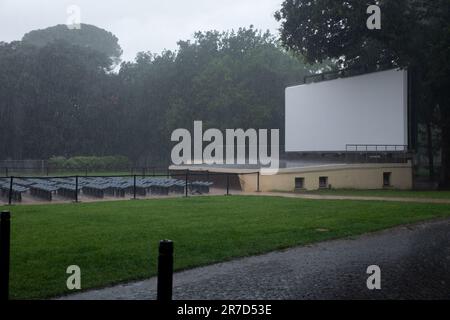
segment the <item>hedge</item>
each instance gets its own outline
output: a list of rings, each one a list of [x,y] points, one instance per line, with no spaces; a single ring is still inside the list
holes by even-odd
[[[79,156],[68,158],[59,156],[57,157],[53,157],[48,160],[48,165],[53,168],[69,169],[77,169],[100,170],[121,169],[128,168],[130,165],[129,159],[124,156],[105,156],[101,157],[93,156]]]

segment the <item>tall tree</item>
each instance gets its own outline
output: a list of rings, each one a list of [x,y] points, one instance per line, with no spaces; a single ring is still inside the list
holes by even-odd
[[[3,131],[0,136],[1,158],[45,158],[55,155],[67,155],[87,152],[91,149],[99,152],[104,145],[98,140],[104,121],[90,120],[101,109],[102,97],[108,92],[102,88],[108,76],[105,71],[110,62],[105,55],[91,49],[72,45],[62,41],[56,41],[39,48],[18,42],[0,45],[0,65],[4,67],[0,79],[0,126]],[[86,136],[95,141],[86,144]]]
[[[38,47],[42,47],[54,41],[63,40],[73,45],[90,48],[104,54],[111,59],[111,64],[114,66],[120,62],[120,58],[122,54],[122,50],[118,42],[118,38],[110,32],[92,25],[86,24],[81,24],[79,29],[71,29],[66,26],[61,24],[40,30],[34,30],[25,34],[22,39],[22,43],[33,45]]]

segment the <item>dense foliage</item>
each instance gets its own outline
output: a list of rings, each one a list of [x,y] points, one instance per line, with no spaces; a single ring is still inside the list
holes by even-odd
[[[104,54],[111,59],[114,65],[120,62],[120,58],[122,54],[122,50],[118,42],[118,38],[110,32],[104,30],[92,25],[85,24],[81,24],[79,29],[70,29],[65,25],[58,25],[38,30],[34,30],[24,35],[22,39],[22,43],[30,44],[36,46],[41,47],[58,40],[63,40],[74,45],[91,48]]]
[[[115,170],[119,168],[128,169],[130,165],[128,158],[123,156],[106,156],[102,157],[88,156],[82,156],[67,158],[59,156],[60,157],[53,157],[48,160],[48,164],[50,168],[54,168],[72,170],[86,169],[91,170]]]
[[[286,85],[301,81],[314,67],[307,67],[296,58],[287,53],[269,33],[263,33],[251,27],[232,32],[198,32],[192,41],[180,41],[176,52],[168,51],[157,54],[146,52],[139,53],[134,62],[124,62],[116,73],[109,71],[114,62],[107,53],[89,45],[83,45],[79,38],[75,43],[59,39],[35,45],[29,38],[43,38],[32,32],[22,42],[0,43],[0,159],[45,159],[53,156],[104,155],[120,154],[149,165],[166,164],[169,160],[171,144],[170,135],[175,128],[190,128],[195,120],[203,120],[204,127],[229,128],[279,128],[284,131],[284,89]]]

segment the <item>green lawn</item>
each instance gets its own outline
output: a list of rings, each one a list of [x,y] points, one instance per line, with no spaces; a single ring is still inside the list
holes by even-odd
[[[322,189],[324,190],[308,191],[303,192],[309,194],[329,195],[358,196],[365,196],[388,197],[399,197],[420,198],[443,199],[450,199],[450,191],[423,191],[407,190],[385,189],[367,190],[345,189]]]
[[[158,240],[168,238],[175,241],[175,268],[179,270],[229,259],[312,242],[356,235],[397,225],[435,218],[450,217],[450,205],[369,201],[308,200],[291,198],[253,196],[217,196],[168,199],[51,205],[15,206],[9,208],[12,212],[12,243],[11,298],[42,298],[66,293],[66,267],[75,264],[81,267],[83,289],[102,286],[123,281],[145,278],[156,274]]]

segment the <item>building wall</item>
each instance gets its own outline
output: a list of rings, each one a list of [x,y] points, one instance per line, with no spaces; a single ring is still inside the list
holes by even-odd
[[[295,178],[300,177],[304,178],[304,190],[315,190],[319,189],[319,177],[328,177],[328,183],[329,187],[337,189],[341,188],[358,189],[379,189],[383,188],[383,172],[391,172],[390,187],[398,189],[412,189],[413,184],[411,163],[406,164],[367,164],[345,165],[331,166],[297,169],[281,169],[278,174],[270,176],[260,175],[259,180],[260,191],[264,192],[275,191],[295,191]],[[252,192],[256,191],[257,181],[257,175],[239,175],[243,192]]]

